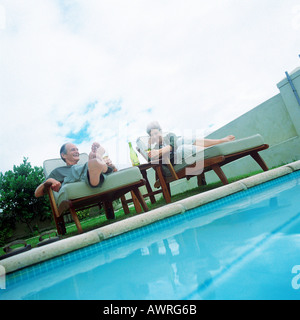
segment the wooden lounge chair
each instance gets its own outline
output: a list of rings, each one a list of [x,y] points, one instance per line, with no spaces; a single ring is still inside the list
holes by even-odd
[[[262,136],[258,134],[252,136],[220,144],[206,148],[203,150],[187,157],[180,163],[173,165],[168,161],[163,164],[160,160],[156,167],[155,166],[157,180],[154,186],[158,188],[160,186],[165,199],[167,203],[171,202],[170,189],[170,183],[173,181],[184,178],[190,179],[193,176],[197,176],[198,187],[199,186],[206,184],[205,176],[205,172],[213,170],[224,184],[228,184],[228,180],[221,167],[233,161],[249,155],[255,160],[264,171],[268,170],[267,165],[261,157],[258,152],[266,149],[270,146],[264,143]],[[147,153],[149,137],[145,136],[137,139],[137,149],[147,161],[149,161]]]
[[[105,212],[107,219],[114,219],[115,217],[112,202],[117,199],[123,197],[127,192],[132,191],[138,200],[144,211],[149,211],[146,203],[139,190],[139,188],[146,183],[137,167],[132,167],[115,172],[114,172],[108,176],[101,187],[97,188],[92,188],[82,181],[68,184],[64,184],[58,192],[53,192],[51,188],[51,183],[45,183],[45,192],[49,195],[50,203],[58,234],[65,234],[66,232],[63,215],[70,212],[80,234],[83,231],[77,215],[76,211],[81,210],[95,206],[104,206]],[[66,165],[60,158],[43,161],[44,176],[47,177],[55,168]],[[80,155],[79,164],[88,162],[88,155],[84,153]],[[129,212],[126,202],[122,201],[124,212]]]

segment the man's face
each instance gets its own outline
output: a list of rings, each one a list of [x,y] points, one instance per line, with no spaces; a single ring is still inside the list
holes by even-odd
[[[69,165],[73,165],[78,163],[79,159],[79,154],[78,149],[74,144],[68,143],[66,146],[67,153],[66,154],[62,154],[62,156],[65,160],[68,166]]]

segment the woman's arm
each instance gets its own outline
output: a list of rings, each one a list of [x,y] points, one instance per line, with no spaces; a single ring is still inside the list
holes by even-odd
[[[149,158],[152,159],[158,159],[165,156],[165,155],[169,155],[172,151],[172,146],[168,145],[162,148],[157,150],[155,149],[151,150],[148,154]]]

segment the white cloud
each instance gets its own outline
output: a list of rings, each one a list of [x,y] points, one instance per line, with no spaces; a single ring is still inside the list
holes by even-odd
[[[292,25],[295,30],[299,30],[300,28],[300,5],[295,5],[292,9],[293,16],[292,21]]]
[[[6,28],[6,11],[4,6],[0,4],[0,30],[2,30]]]
[[[111,149],[111,157],[116,157],[120,163],[128,163],[126,139],[135,140],[136,136],[144,134],[148,120],[158,119],[165,129],[179,132],[187,128],[209,130],[216,128],[232,120],[277,93],[276,83],[284,77],[284,71],[293,69],[299,64],[298,51],[299,36],[297,27],[298,13],[297,0],[259,1],[214,0],[162,1],[80,0],[76,1],[60,0],[29,0],[25,1],[8,0],[0,2],[5,14],[5,28],[0,29],[0,102],[1,106],[0,129],[0,171],[5,171],[20,163],[25,155],[34,165],[41,165],[44,159],[57,156],[59,148],[70,132],[77,133],[88,122],[88,133],[91,140],[80,144],[81,151],[89,151],[90,142],[98,139]],[[119,103],[121,109],[103,117],[113,103]],[[91,103],[95,103],[95,108],[86,113],[86,108]]]

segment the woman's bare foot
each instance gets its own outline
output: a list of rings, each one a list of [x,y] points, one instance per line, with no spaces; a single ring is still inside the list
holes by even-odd
[[[201,146],[199,146],[195,145],[197,153],[198,152],[199,152],[205,149],[205,147]]]
[[[235,140],[235,136],[233,135],[229,135],[220,140],[224,141],[222,142],[227,142]]]

